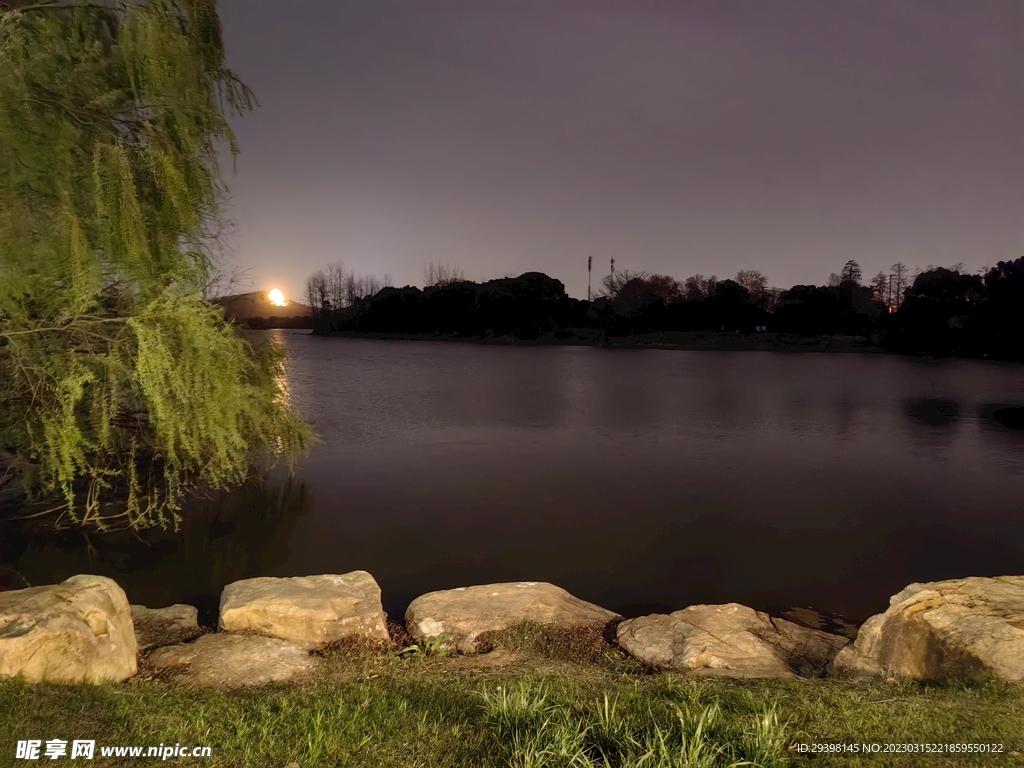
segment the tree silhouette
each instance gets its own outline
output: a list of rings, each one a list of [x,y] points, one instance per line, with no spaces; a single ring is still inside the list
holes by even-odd
[[[909,283],[909,270],[902,262],[898,262],[891,267],[892,285],[890,303],[898,309],[902,304],[904,295]]]
[[[860,283],[862,279],[862,271],[858,263],[853,260],[848,260],[844,266],[840,274],[840,281],[845,282]]]

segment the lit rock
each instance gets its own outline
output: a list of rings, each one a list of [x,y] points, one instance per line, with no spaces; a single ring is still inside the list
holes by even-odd
[[[605,625],[621,616],[575,597],[557,586],[541,582],[514,582],[460,588],[429,593],[415,599],[406,610],[406,629],[418,641],[443,639],[445,645],[466,653],[477,653],[477,639],[481,633],[501,630],[526,622],[565,627]]]
[[[110,578],[90,575],[77,575],[59,584],[0,593],[0,677],[23,676],[29,682],[94,683],[123,680],[137,673],[137,646],[127,597],[121,588]]]
[[[863,678],[896,676],[924,681],[991,676],[1010,682],[1024,682],[1024,575],[991,578],[969,577],[964,579],[912,584],[891,598],[888,610],[871,618],[862,626],[854,644],[842,651],[836,659],[833,672],[837,676]]]
[[[218,634],[203,635],[192,643],[163,647],[150,653],[147,662],[156,671],[178,671],[181,680],[200,687],[235,688],[296,681],[310,674],[316,666],[316,661],[301,645],[280,639],[248,635]]]
[[[226,586],[221,595],[219,629],[226,631],[245,631],[295,642],[308,649],[321,648],[334,641],[347,638],[358,638],[385,642],[389,639],[379,586],[370,574],[364,571],[355,571],[344,575],[322,575],[286,578],[259,577],[235,582]]]
[[[617,643],[637,659],[655,668],[746,678],[789,678],[822,676],[839,650],[849,643],[848,639],[795,624],[735,603],[720,605],[697,605],[666,615],[651,615],[622,622],[617,629]]]

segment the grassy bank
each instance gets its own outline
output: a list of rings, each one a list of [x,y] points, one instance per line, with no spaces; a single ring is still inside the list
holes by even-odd
[[[324,654],[318,676],[302,685],[239,691],[194,691],[173,678],[140,677],[119,685],[67,688],[0,682],[0,765],[14,756],[16,739],[95,739],[98,745],[198,745],[212,747],[212,757],[169,759],[168,764],[281,768],[294,761],[304,768],[323,766],[475,766],[616,766],[643,767],[801,764],[809,759],[790,747],[797,743],[1002,743],[1004,754],[936,757],[880,754],[866,759],[850,754],[817,756],[813,765],[1019,765],[1024,747],[1024,690],[992,683],[932,686],[892,682],[856,684],[827,681],[747,681],[662,673],[650,674],[611,648],[592,643],[568,644],[533,630],[506,639],[507,649],[476,657],[439,657],[420,652],[398,655],[339,648]],[[102,758],[97,751],[96,765],[136,765],[159,762],[156,758]]]

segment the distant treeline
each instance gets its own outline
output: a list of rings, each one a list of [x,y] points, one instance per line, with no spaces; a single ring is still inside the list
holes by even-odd
[[[626,336],[663,331],[763,332],[815,336],[839,334],[870,337],[881,347],[898,352],[1024,360],[1024,257],[975,274],[963,272],[961,264],[952,268],[932,267],[912,277],[901,263],[864,286],[859,266],[851,261],[824,286],[796,285],[786,291],[768,287],[763,274],[749,269],[728,280],[696,275],[681,282],[667,276],[619,271],[604,277],[594,301],[569,298],[562,282],[538,271],[479,283],[464,279],[457,269],[433,266],[427,270],[427,287],[397,287],[354,276],[336,264],[311,276],[307,284],[307,300],[314,312],[314,333],[358,333],[553,340],[599,336]]]

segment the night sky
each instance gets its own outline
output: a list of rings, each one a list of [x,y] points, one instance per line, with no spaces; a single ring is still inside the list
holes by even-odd
[[[358,272],[392,276],[396,284],[422,284],[424,265],[435,260],[459,266],[476,281],[538,269],[563,281],[571,295],[586,296],[586,257],[594,256],[596,283],[614,256],[617,268],[670,274],[679,280],[695,273],[732,277],[738,269],[761,269],[775,286],[823,282],[848,259],[860,261],[866,279],[900,259],[914,268],[963,262],[971,270],[1024,254],[1024,7],[1022,0],[788,0],[695,2],[544,0],[361,0],[220,0],[229,64],[255,92],[262,107],[234,123],[243,152],[230,183],[233,260],[251,269],[251,289],[279,286],[297,298],[308,272],[337,260]]]

